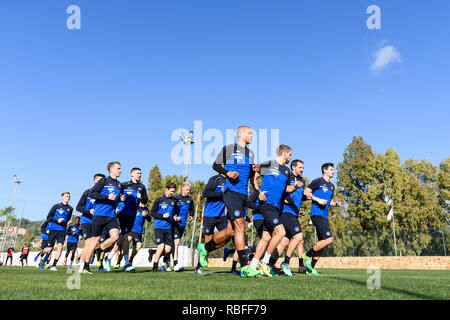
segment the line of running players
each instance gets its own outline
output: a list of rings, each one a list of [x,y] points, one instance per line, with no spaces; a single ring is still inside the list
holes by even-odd
[[[314,267],[324,247],[333,242],[328,220],[328,209],[330,205],[341,206],[340,201],[333,201],[334,186],[330,181],[334,174],[333,163],[322,164],[322,177],[315,179],[307,188],[302,177],[303,163],[300,159],[292,161],[290,170],[286,165],[291,161],[292,149],[284,144],[278,147],[276,159],[259,164],[254,163],[253,153],[247,146],[252,141],[252,130],[247,126],[242,126],[237,129],[238,139],[237,143],[225,146],[216,158],[212,168],[219,174],[210,178],[202,195],[207,199],[204,212],[205,243],[198,244],[199,260],[195,273],[204,274],[202,267],[207,267],[207,253],[224,246],[232,238],[236,249],[232,272],[238,273],[235,268],[238,259],[241,266],[240,277],[255,277],[259,275],[273,276],[278,274],[274,264],[287,246],[286,257],[281,266],[285,274],[292,275],[289,266],[290,258],[297,247],[300,259],[299,264],[307,274],[318,274]],[[124,271],[133,271],[132,256],[129,260],[129,243],[141,235],[143,221],[152,219],[148,214],[144,215],[146,204],[148,200],[145,187],[140,183],[141,171],[138,167],[131,170],[131,180],[122,184],[117,179],[121,173],[121,165],[117,162],[110,162],[107,167],[109,174],[108,178],[99,174],[94,177],[95,186],[85,191],[78,204],[77,210],[83,213],[81,220],[82,236],[85,240],[85,247],[82,252],[80,271],[90,274],[89,263],[94,252],[104,260],[106,272],[111,270],[111,260],[119,249],[125,261]],[[188,219],[192,220],[194,202],[190,196],[190,184],[185,182],[180,195],[174,196],[176,185],[172,183],[166,184],[165,194],[155,200],[150,213],[154,218],[154,227],[157,249],[153,256],[153,271],[157,271],[160,256],[167,264],[174,253],[174,268],[178,270],[178,246]],[[52,207],[47,217],[48,238],[46,247],[42,252],[41,269],[44,265],[47,256],[57,241],[57,251],[53,264],[54,268],[59,258],[64,241],[66,227],[73,210],[68,204],[70,193],[62,193],[62,202]],[[298,220],[301,202],[305,200],[312,200],[311,219],[317,231],[319,240],[307,253],[303,252],[301,229]],[[253,209],[253,221],[260,240],[255,248],[249,248],[245,236],[245,223],[249,207]],[[140,233],[133,234],[133,227],[136,220],[141,224]],[[254,191],[248,198],[248,181],[253,187]],[[135,219],[137,213],[142,212],[142,220]],[[257,178],[262,178],[261,185],[258,184]],[[220,232],[213,234],[216,227]]]

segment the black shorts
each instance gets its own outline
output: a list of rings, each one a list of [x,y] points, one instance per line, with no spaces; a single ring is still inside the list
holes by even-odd
[[[164,244],[169,246],[173,246],[172,230],[170,229],[161,229],[155,228],[154,231],[156,243],[157,245],[162,244]]]
[[[224,202],[226,206],[227,210],[227,216],[229,220],[233,221],[239,218],[244,218],[246,210],[247,204],[247,195],[227,190],[223,195]]]
[[[41,247],[41,251],[45,249],[46,247],[47,249],[48,239],[46,240],[42,239]]]
[[[225,216],[222,216],[218,217],[204,217],[203,219],[205,235],[213,235],[216,227],[218,231],[220,231],[226,229],[228,224],[228,218]]]
[[[275,227],[281,224],[280,213],[279,209],[269,204],[262,204],[258,206],[259,213],[260,212],[264,218],[264,224],[268,229],[273,231]]]
[[[57,244],[64,244],[66,236],[66,232],[65,231],[51,230],[50,230],[47,242],[47,246],[45,247],[53,247],[56,241]]]
[[[101,235],[100,239],[100,243],[104,242],[106,240],[110,237],[109,232],[106,228],[104,228]]]
[[[78,243],[74,242],[67,242],[67,246],[66,251],[68,252],[74,250],[76,250],[78,245]]]
[[[81,224],[81,230],[83,239],[86,240],[92,237],[92,224],[88,223],[83,223],[85,224]]]
[[[108,234],[111,229],[119,229],[119,224],[117,218],[118,217],[114,217],[96,216],[94,215],[92,219],[92,236],[95,237],[101,236],[104,229],[108,232]]]
[[[131,232],[132,229],[134,224],[135,218],[135,217],[130,216],[123,214],[119,214],[118,217],[119,224],[121,232],[122,235]]]
[[[142,233],[140,233],[132,232],[132,240],[133,244],[136,244],[142,242]]]
[[[21,253],[20,260],[27,260],[28,256],[28,254],[22,254]]]
[[[259,219],[257,220],[253,220],[253,221],[255,228],[257,234],[260,239],[262,238],[263,230],[264,232],[264,221],[263,219]]]
[[[298,219],[298,217],[289,213],[283,213],[280,218],[283,225],[284,225],[286,232],[286,237],[289,239],[298,234],[301,233],[301,228]]]
[[[185,229],[185,226],[182,226],[176,223],[175,222],[172,226],[172,231],[173,239],[180,239],[184,233]]]
[[[329,220],[321,216],[315,215],[310,217],[312,222],[316,228],[317,234],[319,241],[322,240],[332,237],[332,234],[329,225]]]

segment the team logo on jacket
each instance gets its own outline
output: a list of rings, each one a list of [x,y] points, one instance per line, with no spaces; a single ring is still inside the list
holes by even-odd
[[[173,202],[171,202],[171,206],[174,206],[176,204]]]
[[[63,215],[64,211],[63,209],[59,209],[58,211],[61,215],[62,213]]]
[[[278,224],[279,221],[278,218],[274,218],[273,221],[274,224]]]
[[[331,236],[331,234],[328,230],[326,233],[327,236]]]
[[[297,226],[294,228],[295,232],[299,232],[300,230],[301,229]]]
[[[187,200],[186,203],[189,204],[190,202],[190,200]]]
[[[107,188],[110,193],[114,192],[114,190],[115,192],[114,187],[109,187]]]
[[[237,209],[234,213],[234,214],[236,217],[240,216],[240,211],[238,210]]]

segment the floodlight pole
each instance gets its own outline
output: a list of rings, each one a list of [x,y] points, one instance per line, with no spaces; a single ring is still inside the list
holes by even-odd
[[[395,223],[395,215],[393,211],[392,218],[393,231],[394,241],[394,245],[395,255],[397,258],[397,247],[396,240]]]
[[[21,225],[22,220],[25,207],[26,203],[26,201],[25,201],[23,206],[23,210],[22,211],[20,221],[19,219],[19,224],[17,228],[15,237],[14,244],[16,245],[17,238],[19,230],[19,229]]]
[[[189,168],[191,157],[191,145],[194,143],[193,138],[193,131],[189,131],[185,136],[185,133],[182,133],[181,140],[185,146],[184,160],[183,175],[185,178],[186,176],[186,181],[189,181]]]

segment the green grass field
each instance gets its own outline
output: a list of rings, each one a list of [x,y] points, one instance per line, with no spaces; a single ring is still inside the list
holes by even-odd
[[[174,299],[203,300],[211,299],[224,300],[247,300],[266,299],[270,300],[353,299],[392,299],[396,300],[419,299],[450,299],[450,271],[388,270],[381,270],[381,289],[367,289],[367,280],[370,275],[364,270],[320,269],[321,275],[316,277],[295,273],[291,278],[283,275],[271,278],[262,277],[251,279],[242,279],[238,276],[228,273],[229,269],[221,268],[206,268],[207,276],[194,275],[192,267],[182,272],[149,273],[149,268],[139,268],[133,273],[118,272],[100,273],[93,271],[92,275],[80,275],[80,289],[67,289],[67,280],[73,275],[66,273],[66,267],[58,267],[58,271],[40,270],[30,267],[0,267],[0,299],[18,299],[23,300],[34,299],[97,299],[145,299],[154,300],[161,299],[170,300]]]

